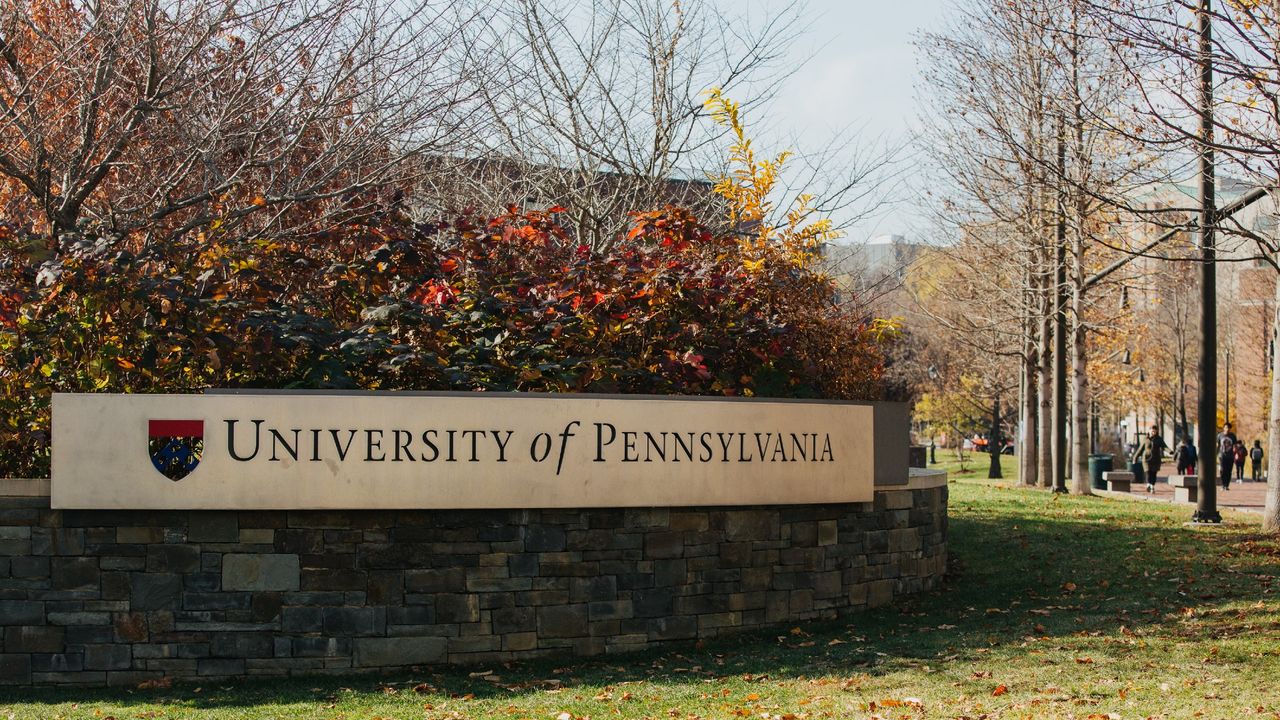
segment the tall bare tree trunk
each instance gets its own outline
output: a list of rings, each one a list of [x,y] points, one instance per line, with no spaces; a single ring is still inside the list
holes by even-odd
[[[1052,422],[1052,410],[1051,403],[1053,398],[1051,347],[1051,313],[1043,312],[1040,323],[1037,377],[1039,388],[1038,398],[1039,406],[1038,419],[1039,419],[1037,456],[1038,478],[1041,488],[1053,488],[1053,466],[1052,445],[1054,430]],[[1046,288],[1045,307],[1050,307]]]
[[[1037,376],[1038,358],[1035,328],[1036,319],[1032,311],[1036,306],[1034,273],[1028,273],[1028,285],[1031,289],[1027,294],[1027,314],[1025,334],[1024,353],[1021,376],[1021,388],[1022,392],[1020,413],[1021,417],[1017,449],[1019,460],[1019,483],[1026,486],[1035,486],[1037,482],[1037,451],[1038,413],[1039,405]]]
[[[1274,533],[1280,532],[1280,473],[1274,470],[1280,464],[1280,352],[1274,352],[1272,360],[1271,395],[1267,439],[1266,461],[1267,486],[1262,526],[1263,532]],[[1275,334],[1280,338],[1280,274],[1276,278],[1275,307],[1273,325]]]
[[[1072,479],[1071,490],[1072,494],[1092,494],[1088,469],[1089,441],[1089,408],[1088,381],[1086,372],[1087,358],[1086,336],[1087,329],[1084,323],[1083,242],[1077,237],[1074,247],[1073,269],[1071,345],[1071,475]]]

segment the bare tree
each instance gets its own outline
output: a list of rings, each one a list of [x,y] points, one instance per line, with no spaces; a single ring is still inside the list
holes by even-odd
[[[282,234],[303,231],[373,210],[380,189],[403,185],[409,158],[431,153],[460,153],[474,146],[480,107],[469,84],[457,80],[477,73],[478,60],[463,40],[463,31],[479,17],[476,4],[420,0],[397,3],[365,0],[32,0],[3,4],[0,15],[0,205],[8,216],[47,232],[52,241],[84,220],[96,220],[121,233],[145,230],[153,240],[218,222],[226,229],[238,224]]]
[[[562,218],[583,242],[596,247],[608,246],[628,223],[628,212],[675,204],[686,206],[710,222],[724,214],[708,179],[723,172],[726,152],[724,131],[708,119],[702,105],[710,88],[719,88],[750,110],[766,106],[783,79],[798,69],[783,62],[804,30],[802,5],[755,25],[720,11],[708,0],[673,3],[666,0],[592,0],[585,2],[519,0],[505,5],[472,38],[493,57],[493,74],[477,87],[494,125],[482,135],[482,151],[462,157],[433,157],[415,199],[424,214],[474,206],[492,210],[512,203],[564,207]],[[800,191],[815,195],[811,211],[825,216],[841,210],[852,220],[883,202],[887,173],[897,148],[860,140],[850,131],[823,148],[798,147],[782,180],[788,197],[777,199],[776,208],[789,208]]]

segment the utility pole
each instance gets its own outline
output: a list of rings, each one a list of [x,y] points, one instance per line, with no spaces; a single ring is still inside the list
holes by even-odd
[[[1063,115],[1059,113],[1057,127],[1058,213],[1056,231],[1056,267],[1054,301],[1053,393],[1052,422],[1054,430],[1052,441],[1053,481],[1053,493],[1066,493],[1067,418],[1066,339],[1067,328],[1066,317],[1066,199],[1065,176],[1066,171],[1065,120]]]
[[[1198,392],[1197,427],[1199,449],[1198,488],[1198,504],[1192,520],[1199,523],[1221,523],[1221,517],[1216,504],[1217,478],[1216,418],[1217,400],[1217,347],[1215,217],[1215,182],[1212,103],[1213,99],[1211,0],[1199,0],[1200,104],[1200,198],[1199,230],[1202,254],[1201,275],[1202,302],[1200,372]]]

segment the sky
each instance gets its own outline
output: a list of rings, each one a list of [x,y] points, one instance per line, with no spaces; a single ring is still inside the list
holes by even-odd
[[[940,29],[949,0],[808,0],[806,16],[807,33],[788,50],[790,64],[808,63],[785,82],[769,115],[777,136],[793,136],[807,146],[822,147],[826,140],[850,125],[860,128],[863,141],[882,138],[890,143],[909,139],[921,111],[917,101],[917,67],[913,39],[920,31]],[[883,234],[919,235],[923,221],[909,190],[897,192],[899,202],[874,219],[851,226],[845,241],[861,241]],[[751,14],[782,12],[796,4],[782,0],[754,0],[747,11]],[[741,0],[716,0],[725,8],[742,8]]]

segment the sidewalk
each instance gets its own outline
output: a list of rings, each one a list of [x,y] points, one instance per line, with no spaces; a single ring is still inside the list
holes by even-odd
[[[1224,490],[1219,483],[1217,490],[1217,504],[1219,508],[1228,508],[1244,512],[1261,513],[1265,503],[1266,482],[1252,482],[1246,478],[1242,484],[1232,480],[1229,490]],[[1126,493],[1094,490],[1100,495],[1116,497],[1125,496],[1142,499],[1173,503],[1173,488],[1169,486],[1165,475],[1159,475],[1154,494],[1148,494],[1144,484],[1133,484],[1131,492]],[[1194,507],[1192,503],[1183,503],[1189,508]]]

